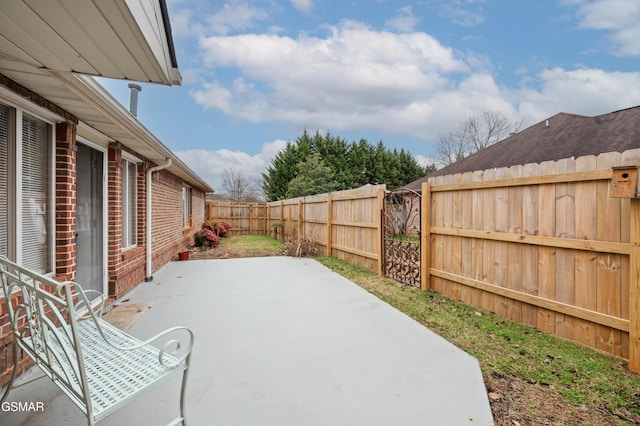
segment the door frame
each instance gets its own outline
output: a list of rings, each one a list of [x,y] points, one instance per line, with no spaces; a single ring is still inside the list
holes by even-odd
[[[107,185],[108,163],[108,148],[79,135],[76,135],[76,143],[82,144],[103,153],[102,178],[102,223],[102,269],[103,273],[102,280],[102,293],[106,299],[108,295],[108,219],[108,190]]]

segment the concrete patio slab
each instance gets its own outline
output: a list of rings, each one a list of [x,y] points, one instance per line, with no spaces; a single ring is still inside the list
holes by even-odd
[[[183,325],[193,329],[196,338],[187,393],[187,417],[190,425],[492,425],[494,423],[477,361],[410,318],[313,260],[282,257],[172,262],[157,272],[152,282],[142,284],[128,296],[130,303],[144,303],[153,306],[127,331],[136,337],[147,338],[170,326]],[[81,425],[87,423],[79,410],[47,380],[43,380],[12,391],[8,401],[44,402],[43,412],[0,412],[0,425]],[[99,425],[163,425],[178,414],[178,380],[159,387],[102,421]]]

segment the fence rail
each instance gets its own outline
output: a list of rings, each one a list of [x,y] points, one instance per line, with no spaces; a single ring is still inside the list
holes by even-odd
[[[613,153],[478,172],[432,178],[422,188],[423,289],[431,289],[468,304],[611,354],[629,359],[631,371],[640,372],[640,251],[640,234],[640,200],[609,197],[609,188],[613,167],[624,165],[640,157],[640,149],[621,154]]]
[[[244,204],[207,202],[207,217],[212,220],[224,220],[232,224],[231,235],[252,234],[266,234],[282,240],[294,239],[302,237],[313,241],[320,246],[327,255],[337,257],[380,273],[382,269],[381,228],[381,217],[386,189],[386,185],[375,185],[350,190],[272,202],[263,204]]]

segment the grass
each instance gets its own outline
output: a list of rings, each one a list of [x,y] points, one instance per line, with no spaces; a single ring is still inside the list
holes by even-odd
[[[439,294],[402,286],[394,281],[380,277],[369,271],[334,258],[320,257],[319,261],[398,309],[478,359],[488,390],[496,425],[553,424],[574,425],[581,424],[640,424],[640,376],[629,373],[625,361],[594,351],[523,325],[445,298]]]
[[[514,322],[446,298],[435,292],[426,292],[410,287],[404,287],[394,281],[381,277],[370,271],[335,258],[320,256],[319,261],[406,314],[478,359],[483,375],[496,425],[623,425],[640,424],[640,376],[629,373],[627,363],[619,358],[611,357]],[[282,243],[267,236],[235,236],[223,240],[222,249],[231,251],[236,255],[273,255],[281,251]]]
[[[265,253],[272,254],[277,251],[282,247],[282,242],[265,235],[242,235],[230,238],[226,238],[222,240],[221,248],[233,252],[240,254],[246,254]]]
[[[192,259],[204,259],[228,257],[254,257],[276,255],[282,248],[283,242],[265,235],[241,235],[221,238],[219,247],[212,248],[205,251],[194,251],[192,255]]]

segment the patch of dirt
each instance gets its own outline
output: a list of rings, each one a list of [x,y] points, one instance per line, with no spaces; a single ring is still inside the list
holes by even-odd
[[[519,378],[502,374],[497,372],[493,372],[485,377],[485,386],[496,426],[555,425],[610,425],[635,424],[631,419],[612,414],[605,409],[586,405],[574,406],[565,402],[547,387],[536,383],[531,383]]]

